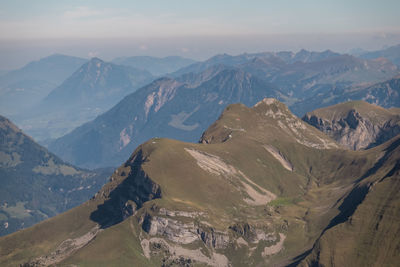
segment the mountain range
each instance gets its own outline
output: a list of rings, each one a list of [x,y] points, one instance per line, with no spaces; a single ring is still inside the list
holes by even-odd
[[[108,169],[90,171],[75,167],[63,161],[36,143],[33,139],[26,135],[5,117],[0,116],[0,232],[1,236],[30,226],[38,222],[56,215],[80,204],[89,199],[105,183],[108,176],[112,171]]]
[[[58,54],[55,54],[48,57],[30,63],[19,69],[7,72],[0,75],[0,114],[14,115],[35,105],[53,89],[60,84],[66,79],[83,64],[87,61],[86,59]]]
[[[151,137],[158,136],[176,138],[186,141],[195,141],[201,134],[219,115],[227,104],[241,102],[247,105],[253,105],[260,99],[269,96],[280,96],[275,87],[240,69],[213,67],[198,75],[184,75],[179,79],[161,78],[126,97],[114,107],[91,122],[87,123],[55,141],[49,145],[49,149],[71,163],[92,168],[104,166],[116,166],[131,154],[134,148]]]
[[[98,115],[106,111],[121,100],[125,96],[153,80],[153,76],[147,71],[105,62],[97,58],[93,58],[78,69],[60,85],[53,90],[28,112],[13,117],[21,127],[38,140],[43,140],[58,137],[63,135],[80,125],[95,118]]]
[[[400,44],[398,45],[392,46],[384,49],[362,53],[360,56],[363,58],[368,59],[385,58],[389,60],[395,64],[400,67]]]
[[[399,73],[399,69],[387,60],[366,60],[347,55],[342,55],[327,51],[318,53],[303,50],[295,54],[290,52],[247,54],[237,56],[219,55],[203,62],[197,62],[176,72],[165,78],[161,78],[127,96],[115,106],[92,121],[77,128],[68,134],[49,143],[49,149],[63,159],[79,166],[92,168],[110,166],[118,166],[131,152],[139,144],[153,137],[175,138],[184,141],[195,142],[197,137],[217,118],[226,105],[239,102],[251,106],[265,97],[273,97],[285,102],[296,115],[300,115],[325,105],[325,103],[335,104],[344,101],[331,96],[332,92],[350,90],[356,87],[391,78]]]
[[[124,265],[147,266],[196,266],[200,265],[223,266],[286,266],[290,265],[311,266],[395,266],[400,260],[398,232],[400,179],[399,173],[400,139],[396,137],[379,146],[363,151],[346,150],[326,135],[293,115],[285,105],[274,99],[266,98],[250,108],[242,104],[229,105],[218,119],[203,134],[199,144],[160,138],[154,138],[139,146],[124,164],[115,171],[106,185],[90,200],[80,206],[28,229],[0,238],[0,265],[5,266],[77,265],[94,266]]]
[[[147,56],[133,56],[131,57],[121,57],[113,59],[111,62],[115,64],[122,65],[130,66],[132,67],[149,71],[152,75],[156,76],[160,76],[175,72],[182,68],[195,63],[194,60],[177,56],[170,56],[162,58],[159,58]]]

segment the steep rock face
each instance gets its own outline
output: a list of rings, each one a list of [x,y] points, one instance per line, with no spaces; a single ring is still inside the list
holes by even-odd
[[[97,210],[91,214],[91,219],[99,224],[103,228],[119,223],[136,212],[136,210],[142,207],[143,203],[153,199],[160,198],[162,195],[160,186],[150,179],[141,167],[141,165],[145,160],[139,147],[134,156],[130,159],[111,176],[110,182],[95,195],[95,199],[99,199],[104,201],[104,203],[98,206]]]
[[[303,118],[304,121],[317,128],[331,137],[344,147],[355,150],[367,149],[380,144],[392,138],[400,133],[400,116],[396,114],[397,110],[385,110],[379,107],[360,101],[356,102],[350,102],[346,104],[341,104],[307,113]]]

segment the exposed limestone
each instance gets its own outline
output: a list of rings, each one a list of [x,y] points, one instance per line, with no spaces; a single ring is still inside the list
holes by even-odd
[[[184,223],[178,220],[156,216],[152,216],[146,215],[142,223],[142,229],[146,232],[151,236],[160,236],[168,240],[178,244],[188,244],[192,243],[196,241],[201,241],[211,249],[219,249],[226,248],[229,242],[229,236],[224,232],[218,231],[210,227],[196,226],[194,222]]]
[[[229,237],[226,232],[218,231],[210,227],[209,227],[205,229],[201,228],[198,228],[198,232],[199,236],[201,239],[208,247],[218,249],[225,249],[228,245],[230,240]]]
[[[241,237],[239,237],[236,241],[236,242],[238,245],[239,246],[249,247],[247,246],[249,245],[247,241],[246,241]]]
[[[194,158],[195,158],[199,167],[206,171],[216,175],[233,175],[237,174],[237,173],[236,169],[232,166],[229,165],[224,162],[218,157],[214,155],[208,154],[210,153],[200,152],[198,151],[193,149],[189,149],[185,148],[186,151]]]
[[[178,211],[174,211],[168,210],[164,208],[160,208],[158,214],[163,216],[178,217],[176,216],[181,217],[193,218],[197,217],[202,216],[205,214],[202,212],[196,212]]]
[[[255,107],[262,105],[263,103],[267,105],[269,105],[274,104],[279,102],[274,98],[264,98],[264,99],[255,104]]]
[[[400,118],[392,115],[385,118],[381,118],[382,116],[377,119],[378,115],[375,115],[370,112],[366,114],[362,114],[355,109],[351,109],[347,114],[340,117],[330,119],[330,118],[321,117],[315,114],[309,113],[304,116],[303,120],[325,133],[334,139],[340,144],[345,147],[354,150],[366,149],[380,144],[399,134],[400,134]]]
[[[235,181],[239,181],[243,188],[246,195],[243,200],[250,205],[262,205],[266,204],[277,197],[272,193],[256,184],[243,173],[244,172],[239,171],[234,167],[222,161],[222,159],[217,156],[207,153],[198,151],[193,149],[189,149],[185,148],[185,149],[192,157],[196,159],[198,166],[204,170],[215,175],[225,177],[229,179],[235,179]],[[254,189],[257,188],[258,190]]]
[[[144,106],[144,109],[146,118],[147,118],[150,111],[153,107],[154,112],[158,112],[167,102],[174,98],[176,91],[177,88],[182,84],[174,80],[170,80],[170,81],[163,80],[163,81],[159,83],[159,88],[157,92],[153,92],[147,96]]]
[[[239,242],[241,242],[245,241],[246,243],[257,244],[261,241],[268,241],[272,242],[276,240],[276,236],[274,232],[268,232],[265,226],[257,226],[246,223],[237,223],[229,227],[230,231],[231,229],[235,234],[241,236],[239,237],[244,239]]]
[[[280,239],[277,243],[271,246],[267,247],[265,247],[263,253],[262,251],[262,256],[264,257],[275,254],[279,252],[283,249],[283,244],[286,238],[286,237],[283,233],[279,233]]]
[[[35,259],[30,262],[25,264],[24,266],[47,266],[54,265],[62,261],[87,244],[96,237],[97,234],[101,231],[98,226],[96,226],[85,234],[79,237],[72,239],[67,239],[62,242],[54,251],[47,255],[42,256]]]
[[[275,99],[267,98],[255,104],[255,108],[265,105],[266,106],[263,110],[264,116],[274,119],[277,123],[280,128],[290,135],[299,143],[306,146],[319,149],[324,149],[337,148],[336,144],[328,139],[324,139],[316,135],[311,131],[307,127],[305,123],[291,113],[289,109],[284,105]]]
[[[191,250],[178,245],[174,245],[170,244],[161,238],[156,238],[154,237],[147,240],[148,241],[141,242],[143,251],[147,250],[145,251],[145,256],[149,250],[146,245],[149,243],[150,253],[157,254],[158,250],[162,250],[162,253],[166,254],[169,260],[174,260],[182,258],[185,259],[189,259],[193,261],[198,262],[211,266],[219,266],[217,267],[229,266],[229,262],[225,255],[221,254],[211,251],[211,257],[204,255],[200,249]],[[143,248],[143,243],[147,247]]]
[[[128,145],[131,141],[131,137],[133,130],[133,125],[131,125],[128,127],[123,129],[120,133],[120,147],[119,149],[121,150]]]
[[[239,171],[240,175],[245,179],[245,182],[242,182],[242,184],[245,188],[247,193],[251,199],[245,199],[245,200],[248,204],[255,205],[263,205],[268,203],[277,197],[276,196],[276,195],[263,188],[256,184],[246,176],[243,172]],[[262,192],[263,193],[260,193],[252,187],[254,187],[258,189],[258,190]]]
[[[145,231],[151,236],[157,236],[155,235],[161,236],[175,243],[182,244],[189,244],[199,239],[195,226],[193,222],[189,223],[183,223],[179,221],[168,218],[161,217],[155,216],[156,217],[151,217],[150,221],[143,222],[143,226]]]
[[[293,171],[293,165],[283,156],[279,150],[274,147],[270,145],[265,145],[264,148],[276,159],[277,159],[284,168],[290,171]]]

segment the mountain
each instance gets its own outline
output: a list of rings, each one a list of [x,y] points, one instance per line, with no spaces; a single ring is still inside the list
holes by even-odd
[[[89,171],[78,168],[64,162],[41,146],[24,133],[5,117],[0,116],[0,231],[0,235],[5,235],[34,224],[78,205],[89,199],[105,182],[110,170]]]
[[[129,67],[117,65],[105,62],[97,58],[93,58],[83,65],[69,77],[59,86],[53,90],[36,106],[31,111],[14,118],[17,123],[28,133],[37,139],[42,140],[61,136],[82,124],[93,119],[116,104],[125,96],[133,92],[138,88],[152,81],[153,77],[149,72]]]
[[[203,62],[198,62],[180,70],[173,74],[176,77],[181,74],[191,72],[198,73],[212,66],[218,65],[222,65],[239,68],[254,75],[263,80],[276,86],[287,98],[286,103],[294,110],[295,114],[300,115],[317,108],[321,106],[312,106],[302,105],[302,101],[325,94],[334,90],[344,90],[357,85],[371,83],[382,82],[399,74],[399,68],[387,60],[382,58],[371,60],[362,59],[348,55],[341,55],[328,50],[323,52],[311,52],[302,50],[297,53],[288,52],[245,54],[234,56],[224,54],[213,57]],[[308,101],[305,103],[314,103]]]
[[[358,184],[343,198],[339,208],[340,212],[324,230],[306,257],[299,266],[396,266],[400,260],[398,235],[400,227],[396,222],[400,215],[399,208],[400,172],[399,165],[400,151],[399,147],[400,141],[398,136],[376,149],[372,149],[370,153],[376,153],[382,156],[370,170],[360,178]]]
[[[322,52],[308,51],[304,49],[303,49],[296,53],[290,52],[279,52],[275,55],[282,59],[287,63],[293,63],[298,62],[309,63],[324,60],[326,59],[335,57],[340,56],[340,54],[332,51],[330,50],[326,50]]]
[[[48,57],[40,59],[41,60],[31,62],[22,68],[4,73],[5,74],[0,75],[0,113],[9,115],[17,113],[21,111],[21,107],[26,108],[30,107],[37,103],[48,94],[51,90],[57,86],[87,61],[86,59],[63,55],[55,54]]]
[[[130,93],[139,87],[151,81],[153,77],[149,72],[131,67],[127,67],[105,62],[98,58],[93,58],[75,72],[58,87],[53,90],[44,100],[41,104],[58,106],[62,104],[70,106],[74,105],[78,106],[83,105],[86,107],[92,107],[105,105],[112,106],[126,95]]]
[[[298,62],[291,64],[276,63],[275,59],[271,64],[271,58],[262,60],[257,58],[249,62],[242,64],[241,68],[277,86],[284,92],[298,100],[305,99],[319,95],[328,91],[332,88],[347,88],[356,84],[371,82],[383,81],[396,75],[399,73],[399,69],[387,60],[365,60],[347,55],[341,55],[312,62]]]
[[[307,113],[302,119],[311,125],[322,131],[342,145],[347,148],[355,150],[366,149],[379,145],[400,134],[400,112],[396,109],[387,109],[361,101],[351,101],[320,109]]]
[[[220,65],[233,66],[237,67],[242,64],[250,62],[256,58],[264,60],[267,60],[271,58],[277,58],[286,63],[290,64],[298,62],[308,63],[323,60],[329,58],[339,56],[340,54],[328,50],[321,52],[311,52],[303,49],[296,53],[288,51],[274,52],[250,53],[246,53],[235,56],[230,55],[226,54],[222,54],[214,56],[207,60],[203,62],[196,62],[173,73],[174,76],[178,76],[187,73],[195,72],[196,73],[201,72],[210,67],[214,65]]]
[[[93,121],[50,143],[49,149],[65,160],[82,167],[118,166],[136,146],[152,137],[166,137],[192,142],[216,119],[225,105],[238,102],[251,106],[265,97],[274,97],[284,101],[295,111],[311,111],[315,106],[319,107],[325,102],[305,102],[303,107],[301,99],[307,99],[328,92],[333,88],[345,88],[362,82],[380,80],[398,73],[397,67],[386,61],[369,61],[346,55],[338,55],[317,61],[288,63],[276,56],[264,53],[264,57],[254,57],[252,53],[233,57],[228,55],[216,56],[205,62],[193,64],[187,68],[195,71],[173,78],[164,78],[144,87],[126,98],[113,108]],[[201,72],[196,71],[210,65],[211,66]],[[315,54],[309,53],[310,59]],[[326,51],[327,56],[332,54]],[[321,54],[319,58],[325,58]],[[298,56],[304,60],[304,56]]]
[[[227,104],[241,102],[247,105],[253,105],[261,99],[268,96],[278,97],[280,93],[271,85],[250,74],[234,68],[221,68],[217,66],[197,75],[191,74],[183,75],[179,79],[161,78],[131,94],[111,109],[94,120],[85,124],[66,135],[56,140],[49,145],[49,149],[65,160],[74,164],[91,168],[109,166],[117,166],[127,158],[135,147],[152,137],[167,137],[187,141],[194,142],[201,134],[219,115]]]
[[[315,107],[315,109],[328,106],[347,101],[361,100],[386,108],[400,107],[400,76],[398,75],[386,81],[370,84],[363,84],[344,87],[336,86],[325,92],[305,99],[291,106],[291,108],[295,114],[303,114],[309,111],[310,107]]]
[[[400,67],[400,44],[398,45],[389,47],[385,49],[369,52],[363,53],[359,56],[366,59],[370,59],[385,58],[389,60],[395,64]]]
[[[170,56],[162,58],[153,57],[147,56],[133,56],[131,57],[123,57],[117,58],[112,60],[112,63],[129,66],[136,68],[145,70],[149,71],[152,75],[159,76],[165,75],[176,71],[191,64],[195,63],[194,60],[177,56]]]
[[[399,229],[399,171],[400,143],[397,137],[380,146],[364,151],[338,150],[338,145],[324,134],[293,115],[285,105],[273,99],[265,99],[251,108],[238,104],[228,106],[219,118],[203,135],[200,144],[186,143],[168,139],[154,138],[139,146],[125,163],[115,171],[110,180],[91,200],[65,213],[25,230],[0,238],[0,265],[13,266],[26,263],[26,266],[50,265],[121,266],[200,266],[285,266],[289,265],[318,266],[345,266],[348,262],[355,266],[375,265],[394,266],[399,262],[399,240],[397,236]]]

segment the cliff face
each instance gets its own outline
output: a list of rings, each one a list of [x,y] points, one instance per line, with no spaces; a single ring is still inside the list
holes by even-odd
[[[354,150],[358,150],[367,149],[379,145],[392,138],[400,133],[400,117],[395,110],[388,110],[360,101],[350,102],[345,104],[341,104],[307,113],[303,118],[304,121],[322,131],[335,140],[344,147]]]

